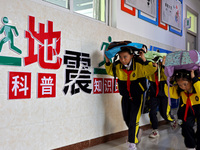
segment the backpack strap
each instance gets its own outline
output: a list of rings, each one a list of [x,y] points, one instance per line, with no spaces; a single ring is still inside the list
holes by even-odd
[[[167,77],[167,81],[168,89],[168,102],[171,107],[171,101],[169,89],[170,85],[170,77]]]

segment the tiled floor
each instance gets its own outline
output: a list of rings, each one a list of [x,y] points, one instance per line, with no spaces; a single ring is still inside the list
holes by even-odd
[[[157,139],[152,139],[148,137],[151,132],[151,129],[143,131],[142,138],[141,136],[141,141],[137,146],[138,150],[186,150],[186,148],[184,144],[182,135],[181,134],[181,129],[174,131],[172,131],[169,125],[163,125],[159,127],[159,129],[160,137]],[[128,145],[126,142],[127,137],[123,137],[125,138],[122,138],[112,141],[102,144],[92,147],[85,149],[86,150],[128,150]]]

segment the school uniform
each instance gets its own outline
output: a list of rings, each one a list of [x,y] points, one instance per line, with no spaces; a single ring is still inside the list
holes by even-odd
[[[200,150],[200,79],[196,77],[195,76],[192,80],[193,84],[193,87],[191,91],[189,92],[185,91],[181,91],[180,94],[180,103],[178,113],[178,118],[182,120],[182,125],[181,123],[182,131],[182,136],[183,134],[185,144],[187,148],[195,148],[195,146],[197,150]],[[179,98],[177,91],[178,86],[177,85],[169,88],[170,96],[171,98],[175,98],[175,99]],[[193,128],[195,123],[195,119],[197,123],[197,129],[196,134]],[[165,92],[167,96],[168,94],[168,88],[166,84],[165,86]]]
[[[149,115],[151,124],[153,129],[158,129],[158,123],[157,114],[157,110],[159,110],[161,116],[167,121],[171,122],[174,120],[173,117],[170,112],[171,110],[171,108],[168,102],[168,99],[166,95],[165,96],[164,87],[165,83],[166,85],[166,80],[167,78],[165,74],[164,73],[164,66],[161,66],[160,73],[160,81],[158,78],[158,71],[157,71],[153,74],[149,76],[147,76],[148,81],[149,79],[150,84],[149,91],[148,89],[149,94],[148,95],[150,96],[149,101],[149,106],[150,110]]]
[[[138,139],[137,137],[139,129],[139,122],[141,114],[141,110],[143,102],[143,95],[146,89],[146,76],[152,74],[156,71],[156,67],[153,66],[152,62],[143,62],[141,58],[133,58],[129,65],[126,67],[119,62],[121,61],[116,61],[116,76],[118,79],[118,86],[119,92],[122,97],[122,103],[121,101],[122,107],[122,111],[123,117],[125,122],[128,127],[128,141],[131,143],[138,143]],[[113,77],[113,64],[111,63],[106,63],[105,67],[108,75],[112,75]]]

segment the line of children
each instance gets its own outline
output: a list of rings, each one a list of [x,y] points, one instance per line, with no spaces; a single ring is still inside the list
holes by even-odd
[[[139,57],[135,57],[133,53],[134,49],[138,50],[137,48],[129,46],[125,46],[132,42],[128,41],[123,42],[117,42],[117,47],[118,46],[123,45],[118,52],[119,60],[116,62],[111,63],[108,57],[105,54],[106,62],[105,67],[108,75],[110,75],[118,77],[118,87],[120,94],[122,97],[122,112],[124,120],[128,128],[128,134],[129,150],[137,150],[136,144],[139,142],[138,138],[139,130],[139,122],[141,114],[141,110],[143,102],[143,95],[146,88],[146,77],[150,80],[151,84],[150,88],[151,94],[151,103],[150,118],[152,125],[152,127],[155,131],[158,127],[158,121],[156,115],[157,110],[156,109],[159,104],[160,115],[165,119],[172,122],[173,120],[170,114],[170,108],[168,104],[168,100],[166,96],[168,96],[168,87],[166,83],[166,77],[163,70],[165,60],[163,60],[163,64],[159,64],[161,67],[161,79],[159,84],[156,82],[158,65],[154,64],[151,62],[147,61],[144,55],[144,52],[140,51]],[[195,75],[194,71],[189,72],[185,70],[179,70],[174,73],[172,82],[177,83],[175,86],[169,87],[169,91],[171,98],[177,99],[180,98],[180,103],[178,111],[178,119],[182,119],[182,133],[186,147],[190,150],[200,150],[200,84],[200,80]],[[115,44],[111,43],[107,49],[111,49],[116,46]],[[197,127],[196,134],[194,129],[195,119],[197,123]],[[151,137],[158,137],[158,132],[156,136],[152,131]],[[143,45],[140,50],[144,49]]]
[[[146,61],[146,59],[144,56],[144,52],[142,51],[139,52],[139,57],[135,57],[134,54],[134,50],[138,50],[137,48],[130,46],[121,47],[119,53],[118,51],[119,58],[120,59],[116,62],[111,63],[108,57],[105,55],[106,60],[106,64],[105,67],[108,75],[110,75],[118,77],[118,87],[120,94],[122,97],[122,102],[121,100],[122,108],[122,112],[124,120],[128,128],[128,134],[129,150],[137,150],[136,144],[140,141],[138,140],[139,128],[139,122],[141,114],[141,110],[143,102],[143,95],[146,89],[146,76],[153,74],[156,70],[156,66],[153,66],[152,62]],[[127,41],[116,44],[119,46],[120,45],[127,45],[132,42]],[[142,44],[140,48],[142,50],[146,50],[144,45]],[[113,44],[108,45],[112,48]]]

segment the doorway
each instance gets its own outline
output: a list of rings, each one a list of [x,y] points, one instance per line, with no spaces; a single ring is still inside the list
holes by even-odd
[[[198,41],[197,43],[198,37],[198,29],[197,31],[198,27],[197,29],[198,25],[198,15],[195,11],[188,7],[185,9],[187,9],[186,11],[187,15],[186,13],[187,18],[190,18],[191,22],[191,24],[190,28],[186,29],[186,47],[187,51],[195,49],[196,50],[198,50]]]

